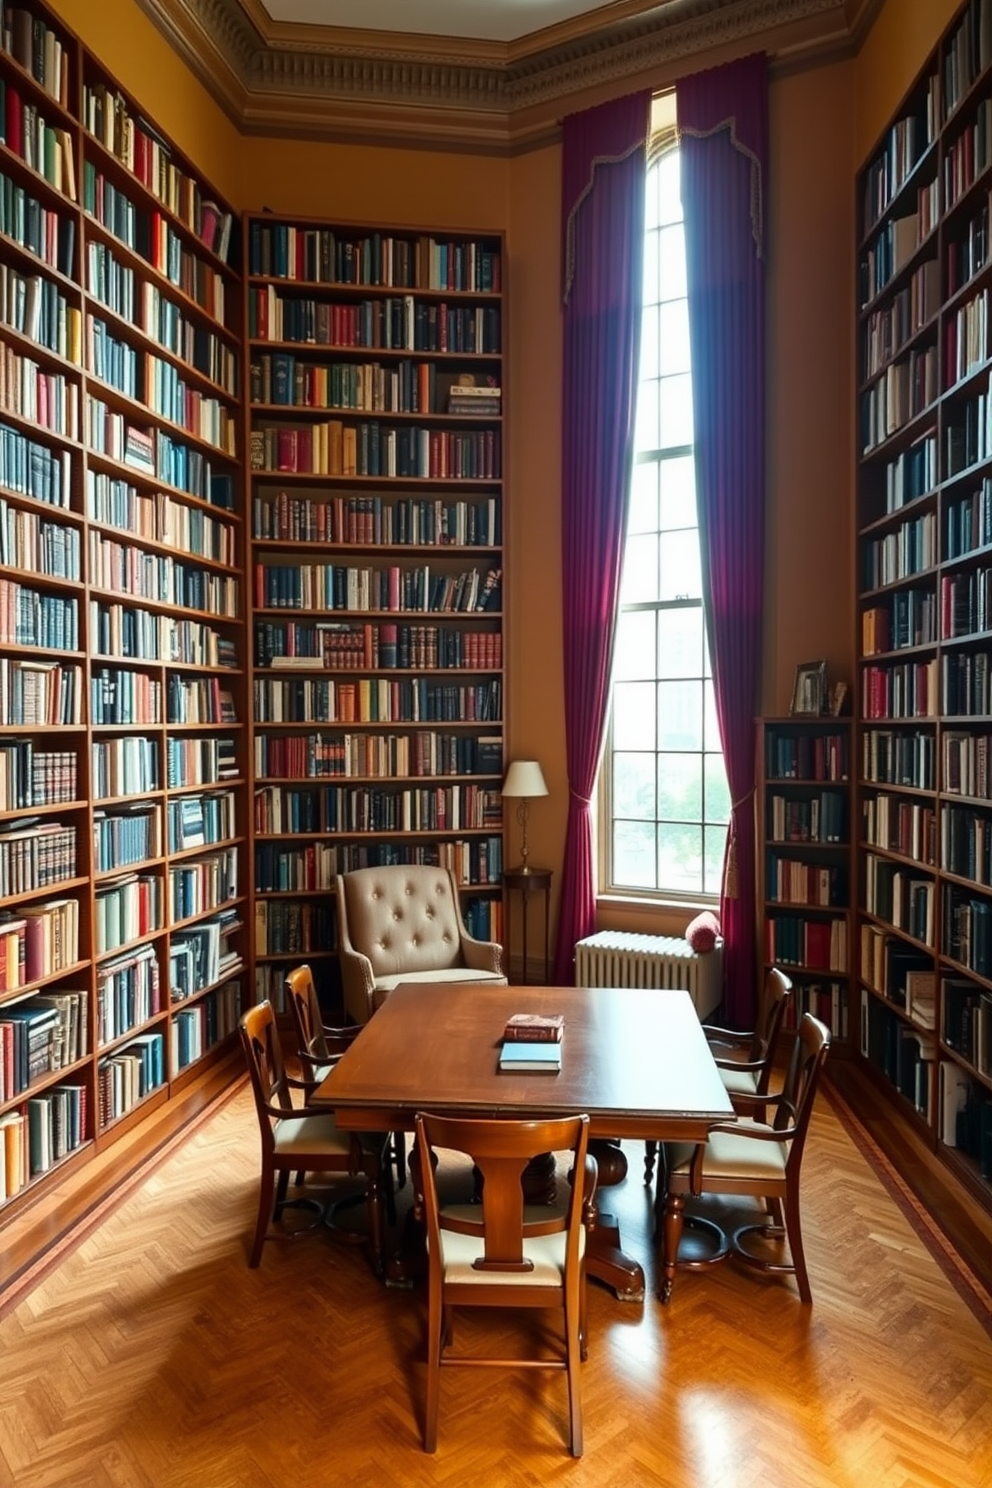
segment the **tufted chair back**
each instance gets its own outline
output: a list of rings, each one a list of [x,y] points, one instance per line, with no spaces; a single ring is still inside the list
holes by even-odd
[[[401,981],[432,980],[489,980],[503,983],[501,946],[472,939],[464,925],[454,876],[447,868],[415,865],[392,865],[353,871],[339,876],[336,881],[342,973],[346,1011],[356,1022],[366,1022],[386,995]]]

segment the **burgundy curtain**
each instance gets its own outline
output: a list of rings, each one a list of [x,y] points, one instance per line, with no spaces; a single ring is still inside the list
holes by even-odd
[[[562,208],[564,329],[562,460],[562,557],[565,714],[569,805],[554,975],[557,985],[572,984],[575,941],[595,931],[595,870],[591,800],[604,735],[633,447],[641,315],[646,157],[645,148],[650,112],[649,92],[618,99],[564,119]]]
[[[767,178],[767,64],[763,53],[692,76],[676,85],[695,418],[695,439],[704,603],[711,648],[718,718],[732,801],[721,903],[721,922],[725,940],[725,1013],[732,1026],[751,1027],[756,1006],[755,819],[755,726],[761,669],[765,486],[765,365],[764,204]]]

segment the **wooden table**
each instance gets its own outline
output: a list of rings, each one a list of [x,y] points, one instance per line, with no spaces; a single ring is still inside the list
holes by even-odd
[[[590,1137],[703,1141],[712,1125],[735,1117],[688,993],[682,990],[513,987],[447,983],[398,985],[314,1094],[311,1101],[334,1108],[340,1127],[350,1130],[412,1130],[417,1110],[495,1117],[556,1116],[579,1112],[590,1114]],[[508,1016],[518,1011],[565,1014],[561,1073],[503,1073],[497,1068],[501,1037]],[[603,1215],[587,1251],[588,1272],[611,1285],[622,1300],[643,1300],[645,1275],[639,1263],[622,1253],[612,1220]],[[672,1278],[665,1273],[664,1296],[670,1291]]]

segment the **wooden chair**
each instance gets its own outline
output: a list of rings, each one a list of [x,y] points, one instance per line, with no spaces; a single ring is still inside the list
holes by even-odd
[[[297,1050],[306,1082],[314,1087],[322,1081],[361,1031],[361,1026],[356,1024],[340,1027],[325,1025],[310,965],[304,964],[290,971],[286,977],[287,999],[297,1041]],[[397,1186],[402,1187],[405,1180],[405,1138],[402,1132],[392,1134],[388,1150],[390,1159],[395,1167]],[[391,1183],[386,1186],[385,1196],[391,1224],[396,1222]]]
[[[567,1372],[570,1422],[569,1443],[572,1456],[579,1457],[583,1449],[579,1371],[586,1344],[585,1234],[592,1221],[596,1175],[595,1162],[587,1153],[589,1118],[585,1115],[556,1120],[460,1119],[421,1113],[416,1116],[416,1172],[426,1226],[428,1257],[428,1372],[423,1448],[430,1453],[436,1449],[441,1366],[557,1368]],[[559,1308],[563,1310],[564,1346],[560,1356],[522,1359],[453,1353],[453,1310],[456,1306],[504,1308]],[[542,1154],[570,1152],[572,1181],[565,1207],[525,1206],[521,1175],[530,1160]],[[435,1170],[437,1148],[453,1150],[470,1158],[481,1178],[481,1204],[442,1205],[438,1197]]]
[[[754,1031],[736,1032],[707,1024],[702,1025],[724,1084],[733,1101],[738,1094],[751,1098],[768,1092],[785,1015],[793,995],[792,981],[779,969],[774,966],[767,971],[760,1015]],[[648,1139],[645,1144],[645,1186],[651,1183],[657,1151],[657,1142]],[[761,1113],[757,1108],[748,1112],[760,1119]]]
[[[262,1164],[258,1217],[248,1265],[257,1267],[271,1220],[279,1221],[286,1207],[310,1207],[318,1213],[314,1225],[325,1219],[326,1206],[311,1195],[302,1195],[290,1201],[287,1197],[290,1173],[296,1171],[298,1184],[306,1172],[339,1179],[364,1175],[371,1255],[376,1274],[382,1273],[384,1228],[380,1180],[383,1137],[364,1142],[358,1135],[339,1131],[332,1113],[315,1113],[294,1105],[292,1091],[313,1088],[305,1081],[297,1080],[286,1073],[274,1010],[267,1000],[246,1010],[240,1021],[239,1030],[251,1082],[261,1134]]]
[[[802,1303],[812,1302],[802,1240],[800,1213],[800,1171],[816,1087],[830,1044],[830,1030],[808,1012],[801,1020],[781,1093],[734,1097],[742,1114],[746,1107],[775,1112],[770,1122],[741,1114],[739,1122],[715,1125],[706,1144],[673,1143],[664,1145],[664,1191],[659,1191],[658,1205],[662,1212],[663,1263],[664,1275],[662,1301],[668,1301],[676,1265],[697,1270],[729,1254],[766,1272],[795,1274]],[[705,1257],[680,1261],[678,1255],[686,1197],[707,1194],[754,1197],[766,1201],[770,1216],[756,1223],[739,1224],[729,1237],[716,1225],[726,1243]],[[748,1246],[753,1237],[788,1241],[788,1255],[778,1259],[755,1254]]]

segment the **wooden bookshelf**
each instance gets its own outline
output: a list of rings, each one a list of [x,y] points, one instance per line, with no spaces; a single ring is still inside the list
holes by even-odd
[[[244,560],[240,221],[69,30],[41,2],[4,7],[0,160],[0,342],[0,802],[0,1023],[9,1051],[0,1101],[0,1227],[9,1225],[83,1163],[101,1168],[112,1146],[165,1106],[196,1108],[184,1090],[235,1049],[233,1035],[249,975]]]
[[[307,220],[278,221],[269,215],[245,217],[251,531],[253,839],[256,993],[282,1005],[286,965],[306,954],[326,995],[336,990],[334,874],[376,864],[439,861],[454,868],[471,931],[483,938],[500,938],[503,738],[503,490],[504,243],[494,234],[429,235],[400,227]]]
[[[992,772],[988,769],[992,706],[992,336],[988,316],[992,271],[988,222],[992,171],[992,3],[970,0],[950,23],[859,179],[859,446],[857,516],[859,678],[856,740],[859,883],[857,1046],[865,1068],[956,1177],[992,1209],[992,864]]]
[[[790,1018],[793,1025],[808,1010],[828,1024],[837,1040],[848,1038],[850,998],[849,957],[852,930],[851,719],[800,715],[762,719],[759,730],[760,793],[759,814],[762,850],[761,890],[764,967],[780,966],[793,980],[794,996]]]

